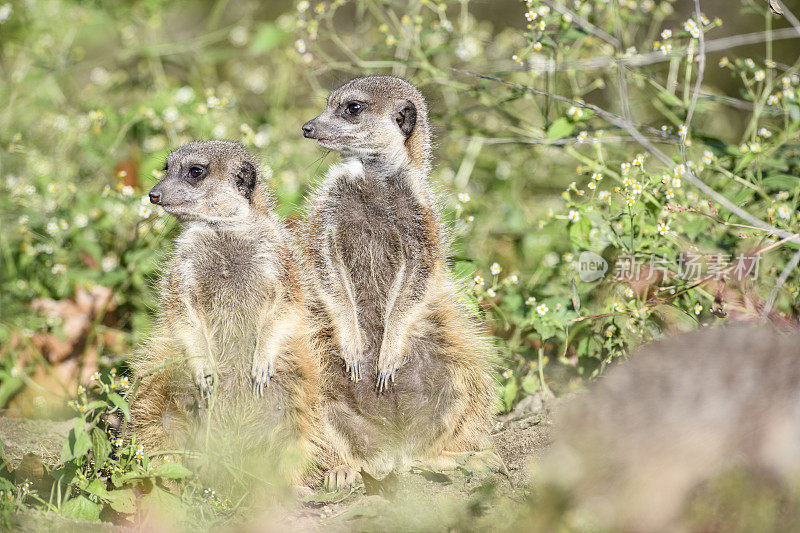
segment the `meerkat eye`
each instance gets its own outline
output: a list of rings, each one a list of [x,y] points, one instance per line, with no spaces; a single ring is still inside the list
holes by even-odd
[[[204,176],[205,172],[205,168],[195,165],[189,168],[186,174],[186,179],[191,183],[196,183]]]
[[[345,114],[352,116],[356,116],[366,108],[366,104],[360,102],[354,101],[348,103],[345,108]]]

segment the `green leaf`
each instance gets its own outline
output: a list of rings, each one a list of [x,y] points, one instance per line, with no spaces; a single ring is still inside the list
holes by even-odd
[[[12,376],[9,372],[4,372],[0,381],[0,408],[3,408],[8,400],[21,388],[24,382],[21,376]]]
[[[112,450],[111,445],[106,434],[98,428],[94,428],[91,435],[92,447],[96,469],[101,468],[103,464],[109,456]]]
[[[94,479],[83,488],[83,490],[100,498],[105,498],[107,494],[104,482],[99,479]]]
[[[556,332],[556,327],[552,323],[545,321],[536,321],[534,324],[534,328],[541,337],[542,340],[546,340],[554,336]]]
[[[112,393],[107,396],[115,405],[123,411],[126,421],[130,421],[130,409],[128,404],[118,393]]]
[[[85,420],[81,417],[75,419],[74,426],[70,431],[66,440],[62,443],[61,461],[65,463],[75,458],[82,457],[88,452],[92,445],[89,434],[84,430]]]
[[[522,387],[525,392],[530,395],[534,394],[538,390],[539,386],[539,377],[532,374],[528,374],[522,381]]]
[[[80,495],[67,501],[61,508],[61,512],[62,516],[81,520],[94,521],[99,521],[99,516],[101,509],[101,505],[93,502],[84,496]]]
[[[148,511],[154,513],[159,518],[171,518],[175,524],[186,519],[186,509],[183,503],[179,497],[156,485],[149,494],[142,498],[142,507]]]
[[[503,392],[503,400],[506,411],[510,411],[514,401],[516,398],[518,389],[517,384],[515,379],[511,379],[505,386]]]
[[[135,495],[131,489],[121,489],[108,492],[106,496],[107,499],[111,508],[120,513],[127,514],[133,514],[136,510]]]
[[[573,130],[573,125],[567,118],[561,117],[552,123],[548,128],[546,134],[546,139],[559,139],[567,136],[571,134]]]
[[[249,47],[251,52],[257,54],[261,54],[269,51],[278,46],[285,39],[288,34],[272,23],[265,23],[260,26]]]
[[[191,476],[192,472],[179,463],[171,462],[161,464],[153,471],[153,475],[158,477],[172,479],[179,479]]]
[[[571,290],[572,296],[571,296],[574,309],[575,309],[576,313],[580,314],[581,302],[580,297],[578,293],[574,278],[571,281]]]

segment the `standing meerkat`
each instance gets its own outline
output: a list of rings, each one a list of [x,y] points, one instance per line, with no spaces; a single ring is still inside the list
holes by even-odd
[[[178,237],[161,282],[159,293],[161,310],[156,334],[133,361],[134,375],[143,379],[132,404],[132,427],[139,443],[152,450],[185,445],[199,433],[226,428],[231,435],[255,431],[251,443],[268,438],[295,443],[303,455],[313,454],[319,428],[319,359],[313,355],[304,294],[287,234],[272,210],[272,201],[261,182],[257,162],[243,147],[229,141],[192,142],[169,154],[163,178],[149,193],[150,200],[178,218],[185,230]],[[298,471],[289,473],[296,480]]]
[[[350,81],[329,95],[325,111],[302,127],[304,137],[318,140],[320,146],[340,152],[344,161],[333,166],[311,198],[303,239],[313,297],[311,307],[323,348],[324,415],[328,437],[343,463],[326,474],[326,486],[333,488],[354,482],[361,467],[379,473],[420,460],[443,468],[454,467],[459,456],[488,448],[489,428],[496,408],[489,345],[457,296],[457,288],[447,264],[448,238],[429,182],[431,139],[425,102],[420,92],[405,80],[387,76],[369,76]]]

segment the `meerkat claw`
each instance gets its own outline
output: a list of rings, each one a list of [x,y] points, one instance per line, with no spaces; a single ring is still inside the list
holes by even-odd
[[[258,396],[263,396],[264,391],[269,385],[274,372],[273,364],[270,362],[265,363],[255,363],[252,371],[253,389]]]
[[[196,375],[196,382],[202,398],[207,402],[209,401],[216,387],[216,378],[214,374],[205,374],[201,372]]]
[[[356,351],[355,357],[351,358],[345,356],[345,368],[346,372],[350,374],[351,380],[357,383],[361,380],[361,353]],[[347,351],[343,350],[343,354],[347,354]]]

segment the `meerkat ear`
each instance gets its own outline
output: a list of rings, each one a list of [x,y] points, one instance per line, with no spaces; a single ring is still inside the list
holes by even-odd
[[[242,162],[238,171],[234,176],[234,182],[240,194],[249,200],[251,197],[258,179],[257,170],[254,165],[249,162],[245,161]]]
[[[415,128],[417,117],[417,110],[415,105],[411,101],[407,100],[401,104],[399,109],[396,114],[395,119],[398,125],[407,139],[411,134]]]

